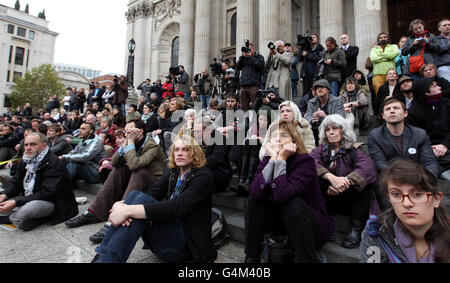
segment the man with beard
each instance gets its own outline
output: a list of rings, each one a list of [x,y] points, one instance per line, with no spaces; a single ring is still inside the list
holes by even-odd
[[[407,111],[408,110],[413,106],[414,101],[414,97],[412,89],[413,87],[413,79],[408,76],[402,76],[399,81],[398,83],[399,85],[400,91],[403,95],[396,97],[400,100],[405,103],[406,107]]]
[[[98,170],[98,164],[100,160],[106,157],[104,146],[101,138],[94,133],[95,129],[95,126],[89,123],[83,123],[80,128],[80,137],[83,141],[76,146],[74,150],[67,154],[60,157],[60,159],[66,161],[67,167],[72,180],[75,180],[76,177],[83,180],[87,183],[94,184],[100,183],[100,178]]]
[[[116,202],[126,199],[132,191],[143,191],[155,184],[163,176],[166,163],[166,157],[162,149],[153,140],[151,135],[145,135],[146,125],[142,120],[132,120],[125,127],[126,135],[126,141],[113,156],[111,163],[113,170],[98,193],[94,201],[85,213],[76,218],[66,222],[66,226],[70,228],[75,228],[108,220],[110,210]],[[90,237],[90,240],[95,243],[101,243],[111,223],[107,223],[99,232]]]
[[[381,112],[386,125],[380,127],[373,130],[368,137],[369,155],[375,161],[376,167],[379,172],[388,166],[388,163],[392,160],[399,158],[415,161],[421,164],[436,177],[438,177],[438,165],[434,156],[430,140],[427,133],[423,129],[417,128],[405,123],[405,119],[409,116],[404,103],[397,98],[393,97],[384,102]]]
[[[399,47],[395,44],[390,44],[390,38],[388,34],[383,32],[378,35],[377,44],[371,51],[370,56],[370,60],[373,64],[374,69],[373,70],[373,86],[375,91],[375,95],[378,95],[379,88],[386,83],[387,79],[386,75],[387,75],[388,70],[393,68],[396,69],[395,59],[399,54]]]
[[[60,161],[50,150],[47,144],[47,139],[43,134],[37,133],[31,133],[26,137],[24,143],[25,149],[23,160],[20,164],[17,173],[14,177],[7,185],[6,189],[0,197],[0,223],[8,224],[12,223],[18,228],[25,231],[29,231],[48,221],[53,225],[58,224],[74,216],[78,213],[78,209],[69,175],[65,167],[64,162]],[[2,214],[8,217],[1,217]]]

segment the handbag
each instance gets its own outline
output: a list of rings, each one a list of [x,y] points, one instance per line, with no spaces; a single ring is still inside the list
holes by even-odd
[[[425,64],[424,55],[425,50],[425,46],[423,46],[422,50],[420,55],[416,56],[412,56],[409,58],[410,64],[409,70],[411,74],[417,73],[420,72],[420,68]]]
[[[294,254],[289,242],[288,236],[275,236],[266,234],[264,238],[263,247],[263,252],[262,257],[266,263],[292,263],[294,258]]]

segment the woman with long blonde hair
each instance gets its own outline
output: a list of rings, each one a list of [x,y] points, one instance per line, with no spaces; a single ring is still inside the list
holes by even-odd
[[[148,248],[163,261],[171,263],[191,261],[205,263],[214,261],[217,256],[217,252],[212,241],[211,233],[212,229],[211,224],[212,194],[213,190],[212,179],[209,169],[205,167],[206,159],[199,144],[190,136],[176,137],[170,151],[169,170],[160,180],[158,184],[152,187],[145,193],[135,191],[131,193],[125,201],[116,203],[111,210],[110,219],[112,225],[100,246],[96,250],[98,254],[92,261],[98,263],[123,263],[127,261],[137,241],[142,237]]]

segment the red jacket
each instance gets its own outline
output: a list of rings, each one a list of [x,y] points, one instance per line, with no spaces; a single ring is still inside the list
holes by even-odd
[[[173,84],[170,82],[165,82],[162,87],[163,91],[163,93],[162,98],[165,99],[169,97],[169,98],[173,98],[174,97],[174,93],[175,89]]]

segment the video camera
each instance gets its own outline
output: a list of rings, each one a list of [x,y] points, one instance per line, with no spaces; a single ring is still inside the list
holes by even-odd
[[[214,62],[210,65],[211,69],[211,72],[214,77],[219,76],[222,74],[222,64],[219,62],[217,62],[217,58],[214,58],[213,60]]]
[[[312,35],[308,34],[303,35],[299,34],[297,36],[298,43],[297,41],[297,46],[301,46],[303,49],[307,49],[307,50],[311,49],[311,45],[312,39],[313,41]]]
[[[178,67],[171,67],[169,70],[170,75],[173,77],[175,77],[181,75],[181,74]]]
[[[242,53],[246,53],[251,52],[250,46],[250,42],[249,40],[245,40],[245,46],[241,48]]]

